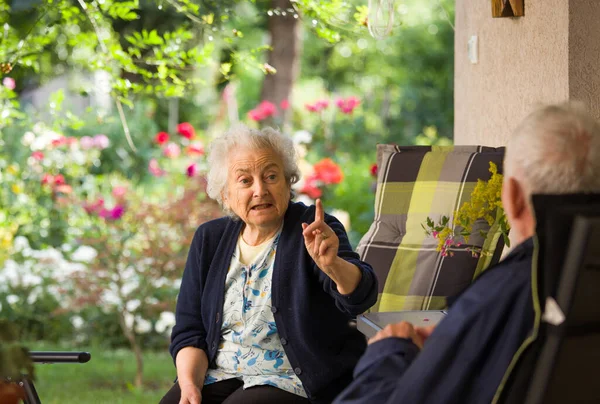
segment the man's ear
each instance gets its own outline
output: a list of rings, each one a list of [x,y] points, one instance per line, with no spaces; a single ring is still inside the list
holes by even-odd
[[[514,177],[506,177],[503,183],[502,192],[502,201],[504,209],[508,218],[512,220],[522,218],[523,215],[527,213],[528,207],[525,191],[521,183]]]

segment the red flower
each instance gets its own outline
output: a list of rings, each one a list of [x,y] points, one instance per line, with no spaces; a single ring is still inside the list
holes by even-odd
[[[62,174],[57,174],[59,175],[54,176],[54,184],[57,185],[62,185],[66,184],[64,177]]]
[[[188,122],[182,122],[184,123],[180,123],[177,127],[177,132],[184,137],[188,139],[191,139],[195,137],[195,131],[192,125]]]
[[[340,183],[343,179],[343,173],[338,165],[329,158],[325,158],[320,161],[314,165],[315,176],[325,184],[336,184]]]
[[[169,140],[169,134],[166,132],[158,132],[155,137],[155,142],[160,145],[164,144],[165,143]]]
[[[322,196],[322,190],[318,186],[319,178],[315,174],[308,176],[305,180],[304,184],[300,192],[305,194],[311,198],[314,199],[318,198]]]
[[[193,163],[189,165],[186,170],[186,173],[188,177],[194,177],[197,172],[197,167],[195,163]]]
[[[372,164],[370,168],[370,172],[373,177],[377,177],[378,172],[378,168],[377,164]]]
[[[39,161],[43,160],[44,156],[44,154],[40,151],[36,151],[31,154],[31,156],[32,158],[38,161]]]
[[[283,110],[287,110],[290,106],[289,101],[287,99],[283,99],[280,104],[280,108]]]

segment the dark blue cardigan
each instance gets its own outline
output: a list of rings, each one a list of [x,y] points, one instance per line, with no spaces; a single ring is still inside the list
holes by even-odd
[[[377,295],[377,280],[372,268],[361,260],[352,249],[342,224],[333,216],[325,215],[325,221],[336,233],[340,241],[338,256],[358,266],[362,273],[361,281],[353,293],[342,296],[337,290],[334,282],[319,269],[306,251],[301,226],[303,222],[310,223],[314,220],[315,206],[308,207],[301,203],[290,203],[284,218],[284,225],[276,254],[273,274],[271,307],[282,344],[290,362],[312,402],[330,402],[352,379],[352,370],[366,347],[365,338],[355,329],[349,326],[349,319],[365,311],[375,303]],[[205,351],[211,367],[216,356],[221,334],[225,279],[243,223],[229,218],[221,218],[203,224],[196,231],[189,253],[178,298],[176,312],[176,323],[172,331],[171,354],[175,359],[179,350],[187,346],[197,347]]]

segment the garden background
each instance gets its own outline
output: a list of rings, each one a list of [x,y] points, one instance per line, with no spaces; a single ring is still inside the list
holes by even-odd
[[[354,247],[372,222],[377,143],[418,144],[451,144],[453,136],[453,0],[330,1],[294,0],[245,1],[227,0],[0,0],[0,322],[11,327],[17,341],[32,350],[84,350],[92,352],[92,361],[83,365],[36,365],[36,386],[43,402],[143,403],[159,401],[176,374],[167,350],[178,288],[191,238],[199,224],[222,215],[219,208],[205,193],[206,151],[211,139],[238,121],[255,127],[276,126],[294,139],[301,157],[302,180],[295,189],[299,199],[309,203],[321,196],[326,209],[345,223]]]

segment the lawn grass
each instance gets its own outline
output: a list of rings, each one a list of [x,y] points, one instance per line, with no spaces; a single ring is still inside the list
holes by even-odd
[[[86,364],[37,364],[35,368],[36,374],[35,387],[43,404],[73,403],[107,403],[114,404],[137,403],[158,403],[171,386],[175,375],[175,371],[172,360],[166,349],[162,352],[144,352],[144,388],[138,390],[132,386],[135,375],[135,359],[133,353],[125,349],[109,350],[102,348],[78,348],[36,343],[32,343],[27,345],[33,350],[48,350],[89,351],[92,355],[92,359]]]

